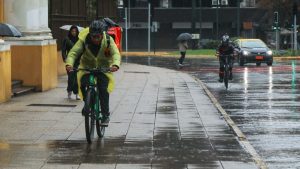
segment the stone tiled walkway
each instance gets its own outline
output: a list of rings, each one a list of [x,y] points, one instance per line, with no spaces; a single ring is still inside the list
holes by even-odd
[[[123,64],[121,70],[115,74],[117,82],[116,89],[111,96],[111,122],[105,133],[105,138],[101,140],[95,139],[91,145],[85,142],[84,119],[80,113],[83,105],[81,101],[70,100],[66,99],[66,77],[60,77],[58,88],[42,93],[36,93],[14,98],[8,103],[0,104],[0,168],[38,168],[47,169],[51,168],[106,169],[196,169],[200,168],[207,169],[247,169],[258,168],[253,161],[251,156],[244,150],[237,139],[201,87],[196,80],[186,74],[166,69],[130,64]],[[37,106],[31,104],[46,104]],[[55,104],[50,106],[47,104]]]

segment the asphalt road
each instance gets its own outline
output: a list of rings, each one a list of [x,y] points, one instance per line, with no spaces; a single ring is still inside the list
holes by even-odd
[[[249,64],[243,67],[235,65],[234,70],[234,78],[230,83],[227,91],[222,83],[218,83],[218,61],[214,59],[186,59],[185,66],[180,70],[176,65],[176,58],[165,58],[155,57],[151,58],[145,57],[128,57],[127,62],[163,67],[185,71],[202,80],[234,121],[246,136],[249,141],[271,169],[294,168],[300,168],[300,106],[299,102],[300,98],[299,76],[300,70],[299,61],[291,61],[293,60],[275,62],[271,68],[264,64],[258,67],[254,64]]]

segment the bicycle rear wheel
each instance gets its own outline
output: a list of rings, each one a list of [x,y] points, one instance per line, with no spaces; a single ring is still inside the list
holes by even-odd
[[[96,128],[97,134],[101,139],[104,135],[105,131],[105,127],[103,126],[101,126],[101,120],[96,120]]]
[[[93,138],[94,138],[95,118],[94,106],[93,95],[92,90],[88,90],[86,94],[85,105],[84,109],[85,111],[85,124],[86,138],[88,143],[91,143]]]
[[[228,66],[226,63],[225,67],[224,76],[224,84],[226,88],[227,89],[228,89],[228,85],[229,73]]]

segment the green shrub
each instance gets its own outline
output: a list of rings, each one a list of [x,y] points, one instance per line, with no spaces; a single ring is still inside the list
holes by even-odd
[[[203,49],[216,49],[220,43],[220,41],[216,40],[209,40],[208,42],[202,45]]]

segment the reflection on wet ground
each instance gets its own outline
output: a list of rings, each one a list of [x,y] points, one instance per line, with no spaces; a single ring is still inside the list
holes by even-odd
[[[0,158],[1,162],[0,167],[4,169],[7,163],[11,168],[23,166],[25,168],[43,168],[44,162],[48,157],[47,165],[56,164],[73,165],[88,164],[145,164],[148,168],[159,169],[165,169],[169,168],[176,169],[189,169],[198,166],[207,169],[223,168],[222,164],[230,163],[235,164],[240,161],[241,165],[247,168],[253,168],[253,166],[246,163],[252,161],[248,154],[243,151],[237,141],[231,137],[225,137],[208,140],[207,138],[189,139],[179,139],[179,134],[175,131],[166,132],[162,129],[161,134],[155,137],[153,141],[125,141],[124,138],[105,139],[96,141],[91,145],[87,144],[85,140],[77,141],[49,141],[45,144],[10,144],[10,151],[1,150]],[[219,159],[222,163],[214,160]],[[131,169],[131,165],[127,169]]]
[[[201,79],[207,86],[235,122],[247,137],[250,142],[267,163],[269,167],[273,169],[292,168],[300,168],[300,103],[300,88],[299,84],[300,80],[300,69],[299,62],[295,61],[285,61],[274,63],[273,67],[269,67],[264,64],[260,67],[250,64],[244,67],[240,67],[235,64],[234,73],[234,80],[230,82],[228,91],[225,90],[223,84],[217,83],[218,75],[218,61],[210,59],[186,59],[187,65],[179,70],[185,71]],[[148,58],[141,58],[129,57],[128,62],[176,69],[176,58],[151,58],[149,63]]]
[[[152,71],[148,74],[127,72],[119,76],[120,80],[116,89],[111,108],[112,112],[110,124],[106,130],[104,140],[95,139],[91,145],[86,144],[84,132],[84,119],[81,114],[82,103],[74,107],[55,107],[27,106],[36,103],[45,103],[70,102],[63,99],[65,92],[64,88],[58,88],[51,91],[16,98],[10,103],[1,105],[0,116],[1,121],[0,126],[1,130],[0,137],[0,168],[26,168],[34,169],[67,168],[90,169],[94,168],[113,169],[139,169],[144,168],[151,169],[194,169],[198,168],[211,169],[250,169],[257,168],[251,156],[244,149],[224,120],[220,116],[217,110],[209,100],[203,90],[195,80],[188,75],[170,70],[161,69],[136,65],[129,65],[129,70]]]

